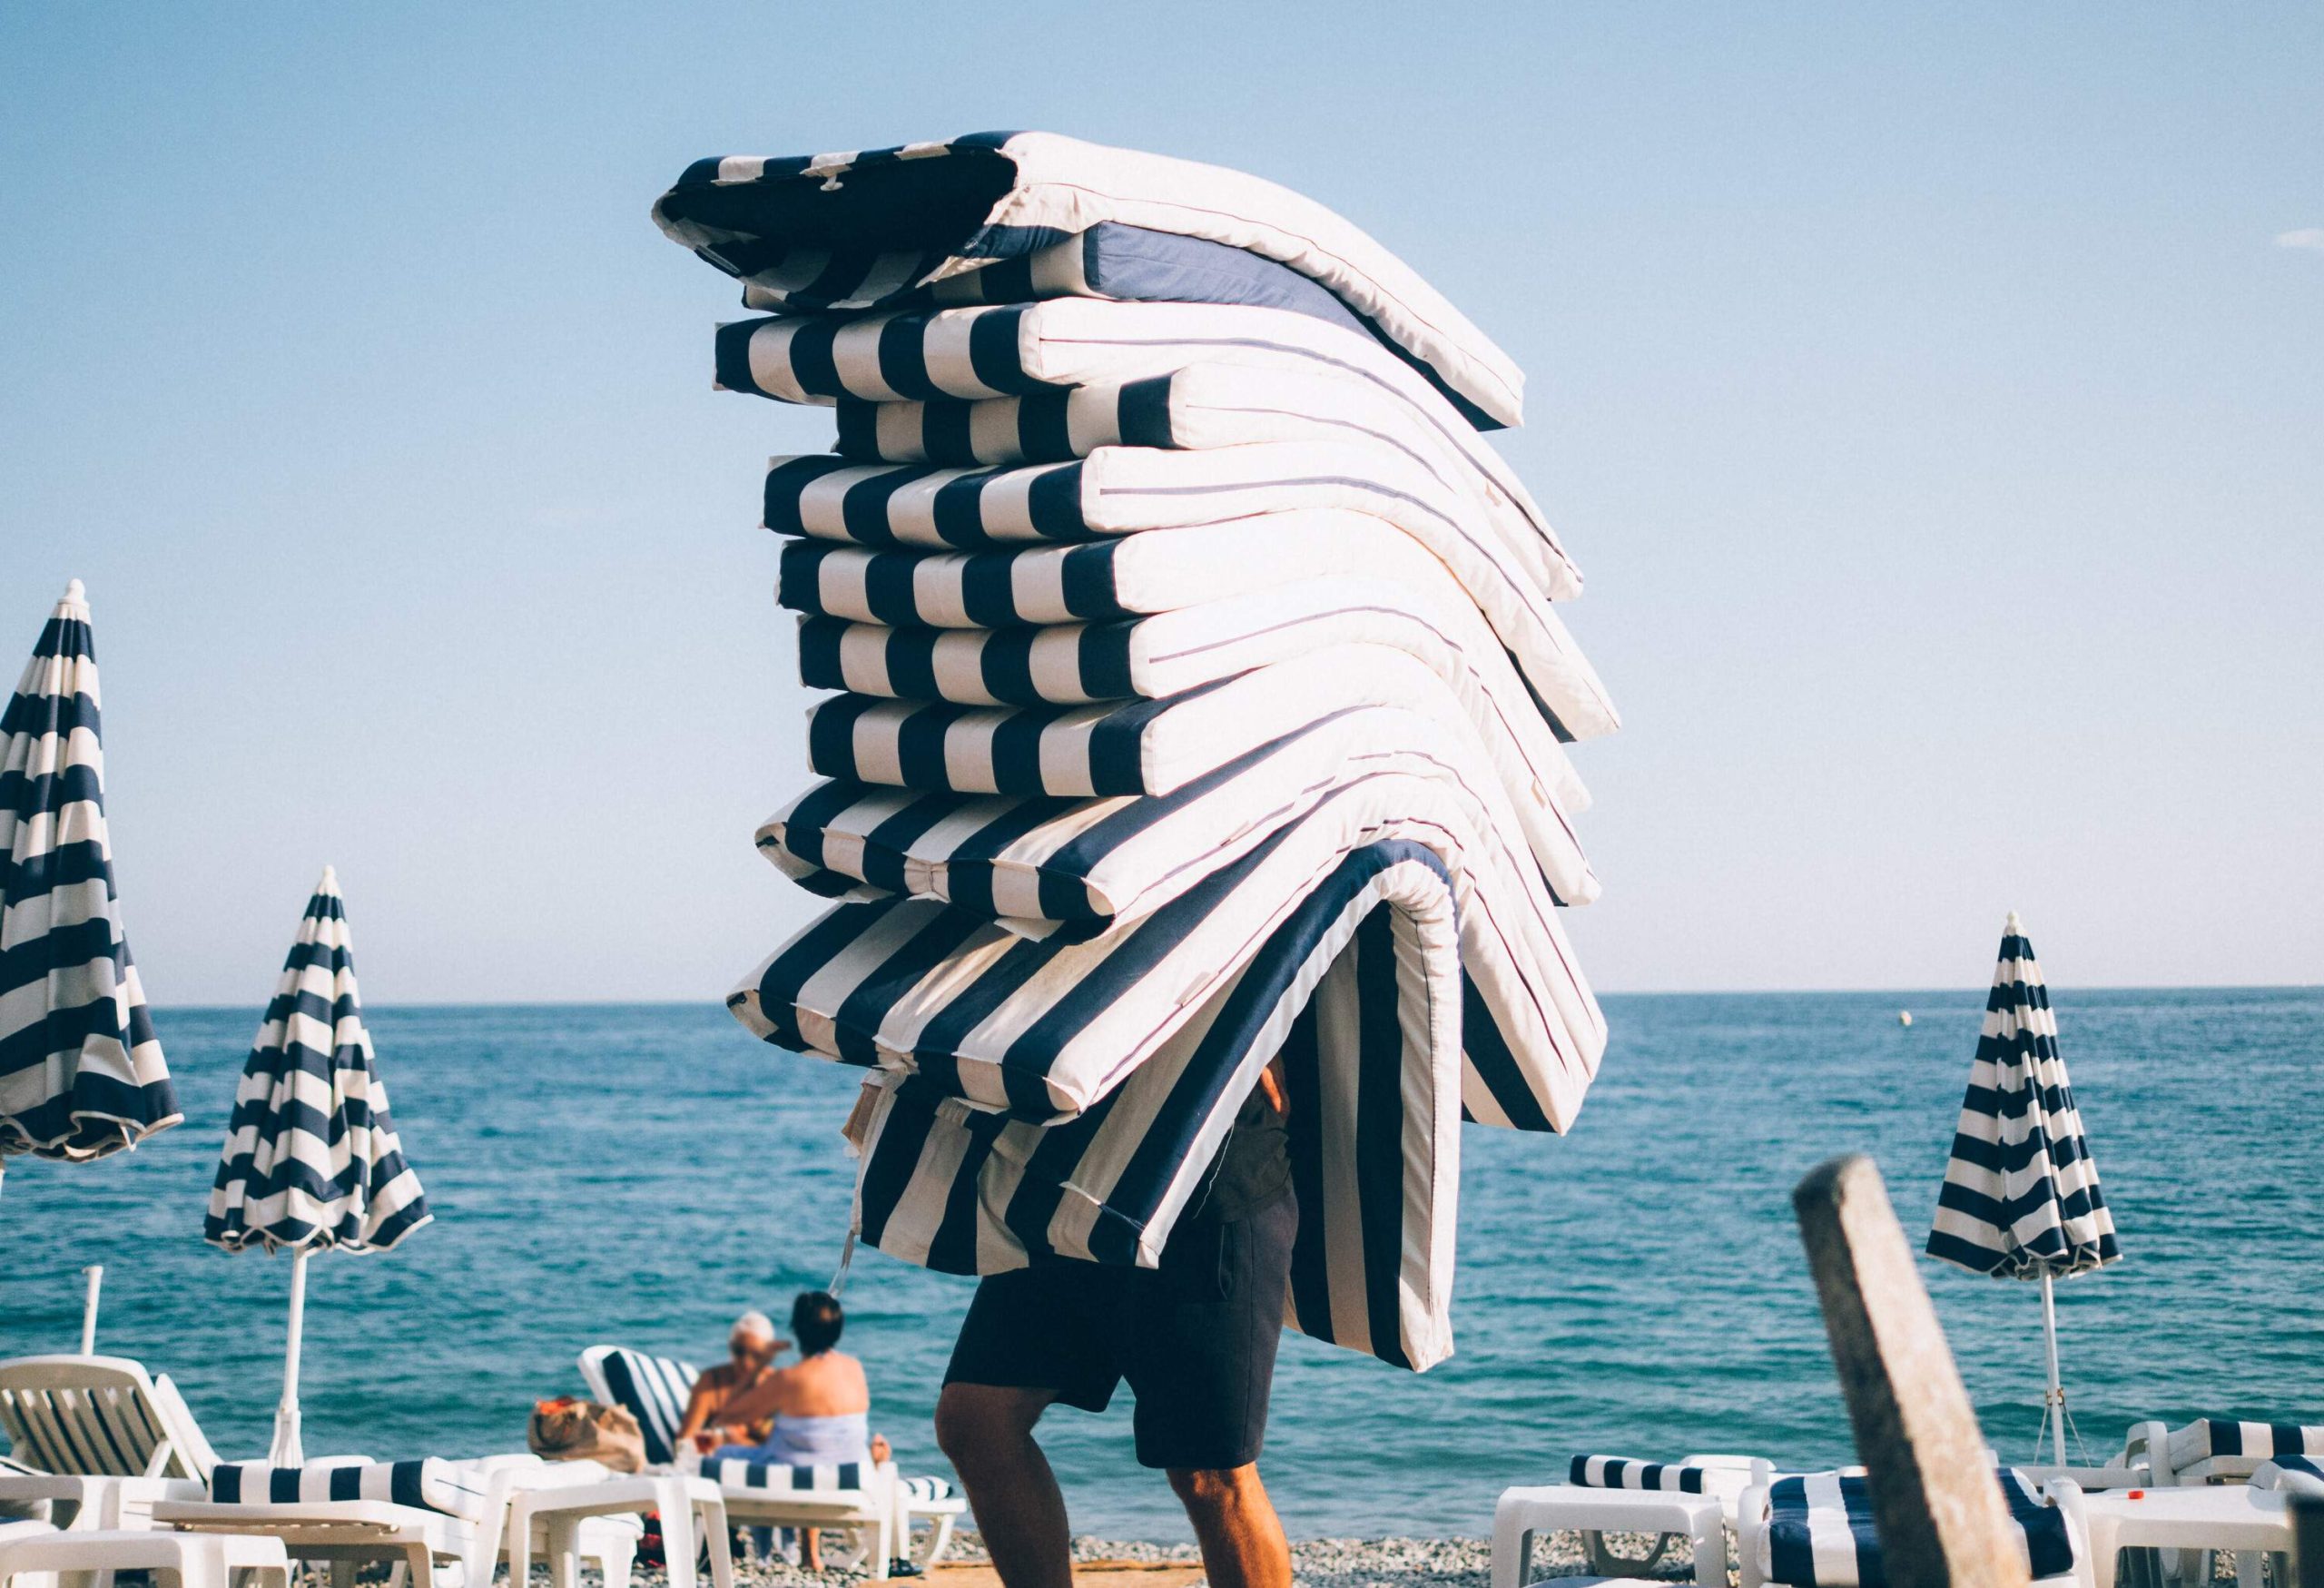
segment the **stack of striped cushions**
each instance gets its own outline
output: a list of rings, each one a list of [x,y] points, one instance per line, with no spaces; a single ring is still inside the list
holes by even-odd
[[[1280,1057],[1290,1080],[1301,1223],[1291,1322],[1306,1332],[1415,1369],[1447,1356],[1460,1120],[1562,1130],[1596,1070],[1606,1031],[1558,918],[1599,893],[1573,825],[1588,800],[1564,746],[1617,725],[1610,700],[1551,606],[1579,593],[1581,577],[1530,496],[1480,432],[1518,421],[1523,379],[1507,357],[1399,259],[1322,205],[1245,174],[1039,133],[997,133],[842,155],[699,162],[655,206],[665,232],[742,282],[752,318],[717,332],[720,387],[837,410],[832,452],[773,459],[763,486],[764,525],[782,538],[777,603],[799,616],[802,681],[824,691],[807,725],[813,784],[759,830],[761,851],[832,908],[745,979],[729,1006],[767,1041],[872,1070],[855,1119],[861,1236],[886,1252],[945,1271],[986,1274],[1056,1258],[1152,1264],[1263,1066]]]

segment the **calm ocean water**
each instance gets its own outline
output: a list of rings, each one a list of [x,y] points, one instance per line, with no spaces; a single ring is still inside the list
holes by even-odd
[[[1806,1168],[1840,1149],[1873,1153],[1917,1238],[1932,1208],[1984,1002],[1966,992],[1609,997],[1613,1048],[1571,1139],[1465,1131],[1455,1359],[1421,1377],[1288,1337],[1264,1469],[1294,1534],[1484,1532],[1500,1487],[1555,1477],[1576,1449],[1661,1456],[1709,1448],[1824,1464],[1846,1456],[1846,1433],[1786,1196]],[[313,1264],[304,1396],[309,1449],[392,1455],[518,1448],[532,1398],[579,1387],[575,1353],[606,1339],[709,1359],[744,1306],[782,1315],[793,1290],[828,1278],[844,1224],[850,1172],[836,1139],[854,1078],[753,1043],[715,1007],[379,1009],[370,1019],[405,1142],[438,1217],[396,1253]],[[2324,990],[2060,992],[2062,1036],[2127,1258],[2059,1291],[2065,1366],[2076,1419],[2093,1453],[2112,1449],[2132,1417],[2209,1414],[2324,1421]],[[224,1118],[258,1011],[171,1011],[158,1022],[191,1120],[135,1154],[77,1168],[18,1162],[0,1196],[0,1355],[74,1348],[81,1264],[107,1264],[101,1346],[173,1374],[224,1455],[261,1454],[276,1392],[288,1261],[216,1252],[197,1233]],[[915,1470],[940,1471],[928,1414],[970,1286],[866,1253],[853,1269],[849,1343],[871,1365],[880,1425]],[[2037,1292],[1924,1265],[1988,1433],[2007,1455],[2026,1455],[2040,1412]],[[1048,1437],[1080,1531],[1170,1539],[1187,1534],[1159,1478],[1134,1467],[1125,1400],[1106,1418],[1054,1412]]]

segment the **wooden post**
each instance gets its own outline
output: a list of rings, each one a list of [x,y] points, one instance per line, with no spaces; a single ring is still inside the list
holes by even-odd
[[[1976,1419],[1876,1168],[1867,1157],[1849,1156],[1823,1163],[1797,1185],[1793,1198],[1870,1494],[1889,1588],[2026,1588],[2030,1576]]]

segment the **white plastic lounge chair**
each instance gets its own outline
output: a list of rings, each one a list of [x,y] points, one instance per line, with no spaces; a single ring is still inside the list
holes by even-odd
[[[232,1588],[240,1573],[250,1573],[251,1588],[289,1588],[290,1564],[281,1543],[271,1538],[199,1536],[150,1529],[65,1531],[34,1522],[0,1524],[0,1588],[12,1588],[20,1577],[37,1573],[42,1581],[53,1581],[55,1573],[105,1573],[132,1570],[174,1574],[180,1588]]]
[[[1738,1551],[1740,1588],[1866,1588],[1884,1583],[1879,1542],[1861,1467],[1777,1477],[1771,1484],[1755,1484],[1742,1497],[1738,1508]],[[2024,1545],[2034,1588],[2092,1588],[2093,1553],[2079,1509],[2080,1489],[2069,1480],[2059,1480],[2045,1495],[2015,1471],[2003,1467],[1998,1473],[2012,1520]]]
[[[519,1485],[509,1497],[506,1551],[509,1583],[518,1588],[528,1583],[533,1541],[539,1537],[552,1563],[576,1557],[576,1529],[588,1517],[655,1512],[661,1515],[669,1588],[695,1588],[698,1546],[706,1545],[714,1588],[734,1588],[728,1524],[724,1498],[714,1482],[674,1473],[629,1475],[607,1474],[595,1463],[576,1463],[604,1474],[594,1481],[549,1486]]]
[[[2093,1588],[2115,1588],[2119,1552],[2131,1549],[2160,1550],[2163,1577],[2209,1584],[2213,1553],[2233,1552],[2237,1556],[2239,1580],[2248,1588],[2258,1588],[2260,1562],[2266,1555],[2290,1553],[2294,1525],[2285,1490],[2194,1483],[2174,1487],[2157,1487],[2068,1497],[2062,1502],[2079,1519],[2090,1544]]]
[[[2289,1455],[2262,1463],[2249,1481],[2252,1489],[2275,1490],[2324,1497],[2324,1459],[2308,1456]]]
[[[432,1459],[386,1464],[340,1464],[279,1469],[263,1464],[220,1464],[212,1472],[208,1500],[156,1502],[152,1512],[156,1524],[191,1531],[261,1534],[279,1539],[292,1559],[399,1563],[409,1570],[409,1588],[433,1588],[437,1563],[457,1563],[464,1585],[487,1588],[497,1563],[508,1555],[507,1531],[512,1496],[522,1488],[590,1485],[610,1475],[595,1463],[547,1464],[527,1454],[463,1463]],[[595,1515],[553,1531],[537,1518],[525,1552],[546,1554],[558,1588],[575,1588],[580,1561],[596,1563],[607,1588],[626,1588],[642,1526],[631,1520]]]
[[[1607,1577],[1644,1577],[1657,1567],[1674,1541],[1682,1537],[1690,1543],[1697,1583],[1724,1588],[1729,1534],[1735,1524],[1738,1500],[1748,1487],[1774,1480],[1771,1464],[1747,1456],[1695,1455],[1670,1465],[1593,1455],[1573,1456],[1566,1484],[1509,1488],[1495,1505],[1491,1588],[1521,1588],[1528,1581],[1535,1536],[1556,1530],[1579,1530],[1588,1569]],[[1652,1553],[1641,1561],[1621,1559],[1608,1550],[1602,1535],[1612,1531],[1659,1534]]]
[[[2166,1487],[2200,1484],[2240,1483],[2249,1478],[2262,1462],[2287,1456],[2324,1457],[2324,1426],[2201,1419],[2173,1431],[2158,1420],[2133,1425],[2115,1465],[2148,1467],[2152,1486]]]
[[[194,1417],[167,1375],[153,1375],[133,1359],[101,1356],[50,1355],[0,1360],[0,1425],[12,1440],[12,1469],[0,1472],[0,1506],[41,1511],[74,1529],[120,1529],[141,1525],[157,1499],[197,1498],[217,1458]]]
[[[832,1527],[851,1533],[862,1561],[881,1572],[888,1560],[901,1557],[923,1571],[941,1558],[966,1503],[940,1478],[898,1479],[891,1463],[875,1469],[863,1488],[842,1487],[834,1480],[818,1488],[807,1469],[761,1468],[731,1460],[732,1480],[719,1483],[731,1522],[757,1525]],[[594,1399],[629,1410],[639,1420],[650,1467],[677,1463],[676,1435],[697,1371],[690,1363],[603,1344],[583,1351],[578,1365]]]

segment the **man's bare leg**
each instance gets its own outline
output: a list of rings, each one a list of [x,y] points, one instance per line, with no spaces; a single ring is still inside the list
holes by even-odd
[[[1256,1464],[1229,1469],[1171,1470],[1167,1476],[1195,1527],[1210,1588],[1289,1588],[1292,1579],[1290,1554],[1284,1529],[1260,1479]]]
[[[1055,1395],[1053,1391],[957,1383],[945,1386],[935,1414],[938,1444],[961,1477],[983,1543],[1006,1588],[1071,1588],[1070,1539],[1064,1500],[1055,1475],[1031,1431]]]

